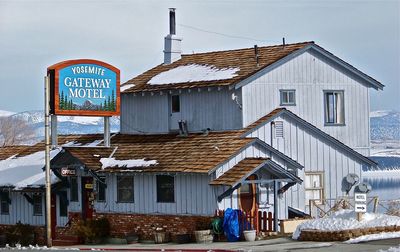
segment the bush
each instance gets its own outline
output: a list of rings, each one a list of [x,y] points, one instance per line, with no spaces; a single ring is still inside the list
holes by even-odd
[[[75,232],[77,236],[84,238],[86,243],[87,242],[97,242],[103,239],[108,236],[109,236],[110,232],[110,226],[109,222],[107,218],[99,218],[101,219],[96,219],[82,220],[78,221]]]
[[[11,226],[7,228],[6,233],[5,231],[7,238],[7,243],[11,244],[12,245],[18,244],[18,243],[24,246],[26,246],[34,244],[35,240],[34,231],[34,227],[28,224],[22,224],[21,222],[17,222],[16,225]]]
[[[386,213],[389,215],[399,216],[400,218],[400,202],[398,201],[392,201],[388,204],[388,208]]]

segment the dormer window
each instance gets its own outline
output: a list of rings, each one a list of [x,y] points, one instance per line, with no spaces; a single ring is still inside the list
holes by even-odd
[[[292,90],[280,90],[280,105],[283,106],[294,106],[296,105],[295,98],[295,90],[291,89]]]

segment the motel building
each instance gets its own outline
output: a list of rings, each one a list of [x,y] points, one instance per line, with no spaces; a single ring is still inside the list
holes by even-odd
[[[324,208],[327,200],[347,196],[341,181],[349,174],[355,174],[362,178],[362,171],[377,165],[368,157],[370,149],[370,124],[369,120],[370,92],[383,89],[382,84],[312,41],[232,50],[185,54],[181,52],[182,39],[175,32],[175,13],[173,8],[170,12],[170,33],[165,37],[164,62],[120,85],[119,76],[114,68],[91,61],[76,61],[73,65],[61,64],[49,68],[51,91],[58,94],[52,97],[52,143],[51,158],[52,182],[51,213],[45,213],[44,142],[31,146],[15,146],[0,148],[0,229],[4,229],[19,222],[35,226],[38,240],[45,240],[46,215],[50,214],[53,244],[72,244],[80,241],[73,232],[77,221],[107,217],[111,226],[111,236],[120,237],[135,233],[143,240],[154,239],[154,233],[159,227],[169,233],[172,239],[178,234],[192,234],[195,230],[204,229],[219,210],[240,209],[247,219],[246,229],[261,231],[280,231],[280,221],[310,213],[311,204]],[[80,115],[80,111],[96,110],[99,116],[120,115],[120,132],[109,136],[104,134],[56,136],[56,115]]]

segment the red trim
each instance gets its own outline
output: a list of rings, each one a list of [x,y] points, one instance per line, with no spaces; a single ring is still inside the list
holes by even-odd
[[[62,61],[47,68],[48,74],[50,70],[55,70],[54,90],[54,94],[50,94],[54,96],[54,114],[57,115],[80,116],[116,116],[120,115],[120,70],[117,68],[107,63],[101,61],[89,59],[77,59],[73,60]],[[58,84],[59,78],[59,70],[72,65],[76,65],[78,64],[95,64],[107,68],[116,73],[116,111],[100,111],[78,110],[59,110],[59,82]]]

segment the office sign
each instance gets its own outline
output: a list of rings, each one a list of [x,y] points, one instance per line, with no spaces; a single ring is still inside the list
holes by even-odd
[[[94,116],[110,116],[119,115],[120,109],[120,70],[104,62],[86,59],[79,60],[71,60],[58,63],[48,68],[48,74],[50,77],[50,110],[52,114],[59,115]]]
[[[76,170],[72,168],[63,167],[62,169],[61,167],[61,175],[64,176],[75,176],[76,174]]]

